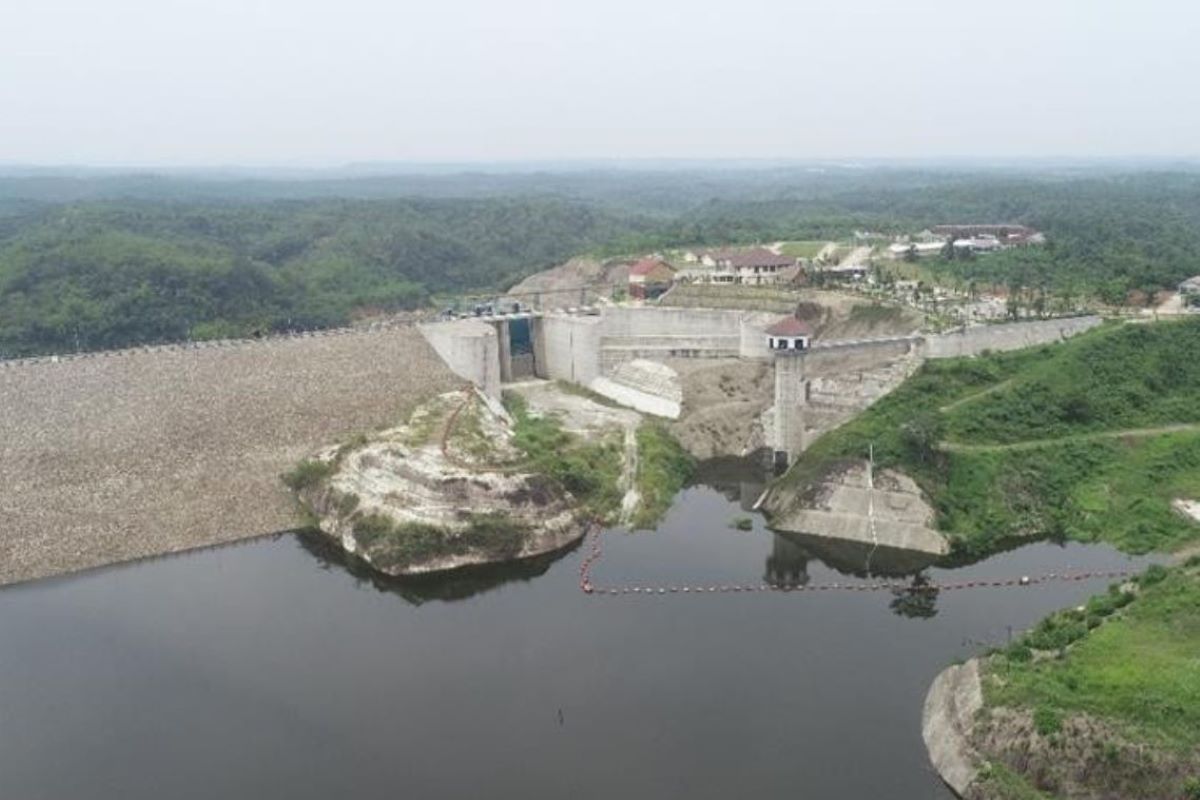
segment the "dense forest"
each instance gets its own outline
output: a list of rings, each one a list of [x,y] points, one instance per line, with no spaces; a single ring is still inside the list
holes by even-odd
[[[500,288],[580,252],[612,257],[670,246],[845,237],[858,230],[900,234],[943,222],[999,221],[1032,225],[1048,234],[1047,246],[970,259],[931,262],[929,269],[967,281],[1060,290],[1116,302],[1164,288],[1200,271],[1200,175],[1188,172],[1124,174],[1097,170],[987,171],[758,167],[720,169],[610,170],[294,177],[29,173],[0,176],[0,355],[9,356],[342,324],[355,313],[425,307],[434,295]]]

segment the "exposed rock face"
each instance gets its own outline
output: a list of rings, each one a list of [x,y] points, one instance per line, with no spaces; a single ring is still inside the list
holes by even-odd
[[[677,359],[666,362],[679,374],[682,391],[682,415],[671,426],[671,431],[683,447],[699,460],[730,456],[744,456],[764,446],[764,436],[761,421],[763,413],[771,406],[774,396],[774,371],[770,363],[756,360],[709,359]]]
[[[1083,800],[1123,800],[1127,798],[1153,798],[1157,800],[1176,800],[1186,778],[1195,774],[1196,758],[1189,759],[1183,754],[1165,752],[1143,742],[1132,742],[1113,725],[1087,714],[1076,714],[1063,718],[1061,731],[1049,737],[1036,731],[1033,710],[1000,707],[987,709],[976,717],[969,732],[974,750],[987,762],[1003,764],[1038,789],[1056,797],[1068,797]],[[972,800],[993,800],[986,781],[980,780],[965,795]]]
[[[836,464],[816,480],[798,491],[788,486],[776,487],[763,504],[770,516],[772,528],[940,555],[950,552],[948,542],[933,526],[934,514],[914,482],[908,476],[889,470],[880,471],[869,477],[866,461],[844,461]]]
[[[983,700],[978,661],[973,659],[963,665],[949,667],[936,677],[928,693],[923,708],[922,733],[931,761],[944,781],[960,796],[965,795],[978,775],[981,758],[971,743],[975,715],[982,708]]]
[[[983,683],[988,679],[989,660],[972,659],[962,665],[949,667],[936,677],[927,695],[923,709],[922,734],[932,763],[944,781],[960,796],[972,800],[995,800],[998,791],[986,778],[991,765],[1001,765],[1023,777],[1030,785],[1053,796],[1095,800],[1120,800],[1133,797],[1174,800],[1187,777],[1195,772],[1194,760],[1184,754],[1164,752],[1142,742],[1133,742],[1111,724],[1082,713],[1063,718],[1061,731],[1049,737],[1038,732],[1030,708],[984,707]]]
[[[573,497],[553,481],[522,468],[508,421],[479,396],[450,393],[419,409],[406,425],[377,434],[366,441],[324,451],[319,458],[330,469],[327,477],[301,495],[318,519],[320,529],[380,571],[390,575],[418,574],[535,556],[558,550],[578,540],[585,531]]]

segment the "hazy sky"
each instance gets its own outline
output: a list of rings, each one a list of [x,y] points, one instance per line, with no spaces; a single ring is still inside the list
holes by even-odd
[[[0,0],[0,162],[122,164],[333,164],[351,161],[702,157],[1195,156],[1200,153],[1200,6],[1193,0],[1010,0],[1001,4],[963,0],[590,0]]]

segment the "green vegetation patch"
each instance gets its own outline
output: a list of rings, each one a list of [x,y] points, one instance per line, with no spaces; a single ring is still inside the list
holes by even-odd
[[[314,488],[333,473],[335,466],[332,462],[328,462],[317,460],[303,460],[292,469],[281,476],[284,484],[294,491],[302,491]]]
[[[1051,796],[1043,793],[1028,784],[1022,776],[1000,763],[989,763],[982,768],[977,778],[976,786],[979,790],[979,795],[993,800],[1054,800]]]
[[[617,433],[602,440],[589,442],[564,430],[559,420],[550,416],[532,415],[524,398],[513,392],[505,392],[504,403],[514,420],[514,443],[525,455],[529,468],[556,481],[582,504],[585,515],[610,520],[621,505],[621,494],[619,486],[622,469],[622,447]]]
[[[824,241],[793,241],[783,243],[780,249],[782,255],[792,258],[814,259],[828,243]]]
[[[432,560],[461,556],[474,551],[484,554],[490,559],[499,560],[515,557],[520,551],[530,532],[529,527],[502,513],[470,515],[465,530],[453,531],[439,526],[420,523],[396,523],[387,517],[379,514],[364,515],[354,521],[352,530],[355,541],[373,564],[385,570],[401,569]]]
[[[947,432],[951,440],[976,443],[1006,443],[1058,438],[1098,432],[1200,422],[1200,357],[1200,318],[1154,324],[1113,326],[1045,351],[1037,359],[1023,359],[1012,381],[980,402],[959,408],[947,415]]]
[[[1082,613],[1074,609],[1051,616],[1025,635],[1018,644],[1037,652],[1051,647],[1061,655],[1029,659],[1000,657],[991,660],[984,691],[988,705],[1033,708],[1036,729],[1054,733],[1068,715],[1081,712],[1116,724],[1140,740],[1187,754],[1200,746],[1200,592],[1200,576],[1196,567],[1161,568],[1151,568],[1140,579],[1136,600],[1114,588],[1089,602]]]
[[[819,439],[781,480],[780,487],[802,493],[828,472],[853,459],[864,459],[873,445],[877,468],[895,468],[912,476],[931,500],[937,515],[937,527],[948,535],[957,557],[980,558],[1022,538],[1039,537],[1108,542],[1132,553],[1174,549],[1200,536],[1200,526],[1170,509],[1173,498],[1200,497],[1200,428],[1170,431],[1170,426],[1200,420],[1200,358],[1185,366],[1186,351],[1200,352],[1200,319],[1183,322],[1108,327],[1060,344],[975,358],[927,362],[912,378],[856,419]]]
[[[482,416],[478,400],[473,397],[459,410],[446,445],[453,450],[467,455],[475,463],[481,466],[495,465],[502,459],[493,443],[492,437],[484,430]]]
[[[636,487],[640,497],[640,503],[632,521],[634,527],[640,529],[653,528],[669,509],[675,497],[695,471],[695,461],[660,422],[645,421],[641,424],[636,433],[638,456],[638,467],[636,477]]]

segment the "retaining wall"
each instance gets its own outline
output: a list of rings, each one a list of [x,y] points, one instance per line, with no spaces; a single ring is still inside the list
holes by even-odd
[[[925,356],[929,358],[948,358],[977,355],[986,350],[997,351],[1008,351],[1067,339],[1100,325],[1103,320],[1095,315],[1037,321],[975,326],[950,333],[926,337]]]
[[[770,356],[766,344],[765,328],[778,319],[779,315],[735,310],[613,307],[605,309],[602,317],[601,368],[607,374],[618,365],[635,358],[656,359],[679,357],[720,358],[766,358]]]
[[[600,344],[601,318],[597,316],[548,315],[533,320],[533,339],[538,353],[539,377],[555,380],[562,380],[586,386],[601,375]]]
[[[819,343],[806,355],[806,377],[817,377],[834,374],[844,374],[855,371],[874,369],[906,356],[921,345],[921,337],[898,337],[870,340],[848,341],[823,345]]]
[[[457,320],[418,325],[420,332],[446,364],[455,374],[472,383],[490,397],[499,398],[501,393],[501,341],[494,325],[474,320]]]

